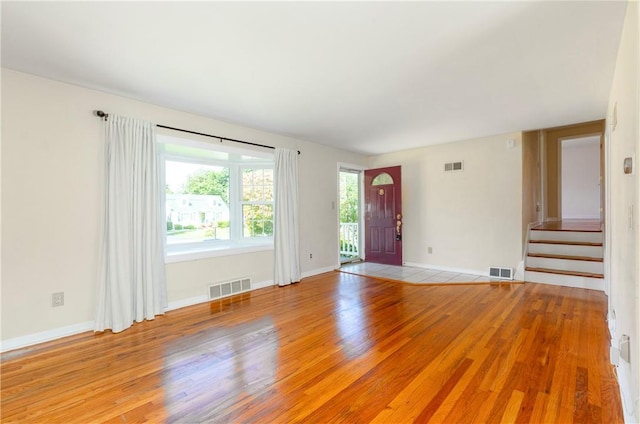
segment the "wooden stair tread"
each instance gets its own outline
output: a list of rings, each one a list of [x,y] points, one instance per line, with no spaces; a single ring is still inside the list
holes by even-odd
[[[531,228],[532,231],[546,231],[567,232],[575,232],[594,233],[600,233],[604,232],[600,229],[577,229],[557,228]]]
[[[560,220],[548,220],[544,222],[539,222],[532,225],[532,230],[564,231],[577,232],[602,232],[603,226],[603,222],[599,219],[564,219]]]
[[[557,259],[575,260],[580,261],[599,262],[603,262],[603,258],[579,256],[563,255],[555,254],[530,253],[527,255],[530,257]]]
[[[572,276],[584,277],[591,278],[604,278],[603,274],[592,273],[575,271],[569,271],[553,269],[543,268],[526,267],[524,271],[547,273],[552,274],[556,274]]]
[[[529,240],[529,243],[554,244],[563,245],[590,246],[603,246],[603,243],[597,242],[592,242],[570,241],[547,240]]]

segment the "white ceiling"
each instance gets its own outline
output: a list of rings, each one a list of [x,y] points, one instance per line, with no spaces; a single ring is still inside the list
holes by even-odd
[[[374,154],[513,131],[537,129],[604,118],[626,5],[622,2],[114,2],[2,2],[2,67],[13,69],[301,139],[370,154]]]

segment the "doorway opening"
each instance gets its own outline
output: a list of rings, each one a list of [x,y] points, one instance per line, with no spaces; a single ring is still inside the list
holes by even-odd
[[[600,150],[600,135],[586,137],[561,139],[561,215],[563,219],[586,219],[599,220],[601,212],[601,201]]]
[[[361,196],[360,188],[362,171],[341,168],[339,173],[339,251],[341,264],[358,261],[362,261],[361,234],[361,216],[360,212]]]
[[[540,158],[542,180],[541,184],[542,222],[559,221],[565,219],[579,219],[578,217],[594,216],[602,222],[606,220],[605,201],[604,132],[605,128],[605,120],[599,120],[538,131],[538,142],[540,146],[541,154]],[[590,204],[580,206],[580,210],[575,210],[575,206],[584,200],[586,191],[592,193],[594,186],[599,188],[598,214],[594,213],[594,201],[592,195],[588,195]],[[574,180],[579,176],[575,166],[589,166],[588,177],[581,180],[582,186],[576,185]],[[574,162],[585,162],[581,164],[571,164],[562,158],[567,154]],[[567,175],[564,167],[573,168]],[[569,181],[569,187],[563,181],[566,177]],[[582,154],[582,159],[575,160]],[[574,155],[573,149],[579,154]],[[590,152],[585,156],[586,150]],[[587,162],[583,161],[588,156]],[[577,199],[572,198],[577,195]],[[594,182],[597,177],[598,181]]]

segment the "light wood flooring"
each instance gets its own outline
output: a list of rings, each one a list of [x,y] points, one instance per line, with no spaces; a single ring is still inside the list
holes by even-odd
[[[605,321],[606,298],[602,292],[536,284],[504,284],[420,286],[334,272],[309,278],[294,286],[267,288],[219,301],[183,308],[117,334],[80,335],[3,354],[1,365],[1,418],[3,423],[132,423],[136,422],[287,423],[297,422],[400,423],[408,422],[459,423],[617,423],[622,421],[619,391],[609,358],[608,333]]]
[[[568,219],[566,220],[545,222],[533,227],[532,229],[541,230],[565,231],[602,232],[602,223],[600,220],[578,219]]]

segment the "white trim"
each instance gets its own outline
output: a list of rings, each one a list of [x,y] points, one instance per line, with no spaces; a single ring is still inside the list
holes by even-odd
[[[302,272],[301,277],[305,278],[317,275],[328,272],[335,271],[335,270],[340,268],[340,264],[336,264],[336,265],[328,267],[320,268],[308,271]]]
[[[605,131],[603,135],[604,139],[604,160],[605,164],[604,169],[604,179],[605,187],[604,212],[602,218],[604,222],[603,258],[604,272],[604,290],[607,297],[609,316],[613,309],[611,283],[610,277],[611,273],[611,250],[612,240],[611,236],[612,232],[611,225],[611,180],[612,176],[611,171],[612,166],[611,153],[611,140],[610,125],[605,125]]]
[[[541,222],[537,221],[535,222],[530,222],[527,226],[527,230],[525,236],[525,240],[522,257],[522,262],[526,263],[526,259],[528,255],[529,250],[530,234],[533,227],[542,224]]]
[[[89,321],[27,335],[6,340],[0,342],[0,352],[5,352],[34,345],[89,331],[93,331],[94,327],[94,321]],[[176,301],[170,302],[165,310],[167,312],[190,306],[209,302],[207,295],[201,295]],[[273,286],[273,280],[267,280],[256,283],[252,283],[251,291]]]
[[[403,264],[406,266],[422,268],[430,269],[435,270],[459,273],[489,277],[489,273],[487,272],[469,269],[441,266],[437,265],[425,264],[410,262],[404,262]]]
[[[273,242],[271,240],[270,244],[266,244],[249,246],[227,247],[229,246],[214,248],[209,247],[207,250],[200,249],[181,252],[173,252],[165,256],[165,263],[174,263],[218,257],[251,253],[274,250]]]
[[[530,234],[533,227],[541,224],[541,222],[537,221],[535,222],[530,222],[527,226],[527,230],[525,236],[525,241],[523,249],[522,259],[518,265],[515,272],[514,277],[517,281],[525,281],[526,263],[529,251]]]
[[[364,173],[367,167],[365,166],[341,162],[337,162],[336,212],[336,216],[338,232],[338,245],[337,260],[340,264],[340,234],[339,236],[340,228],[340,172],[347,172],[356,173],[358,176],[358,251],[359,259],[364,260],[365,256],[364,247],[365,249],[364,218]]]
[[[69,336],[89,331],[93,331],[94,327],[94,320],[62,327],[5,340],[0,343],[0,352],[4,352],[21,348],[58,339]]]
[[[165,310],[165,312],[171,311],[185,307],[191,306],[202,303],[205,303],[209,301],[208,297],[205,295],[201,295],[199,296],[193,297],[176,301],[170,302]]]
[[[634,415],[638,407],[638,400],[630,399],[628,398],[631,393],[633,393],[633,377],[632,377],[630,364],[622,359],[618,357],[618,364],[615,364],[617,379],[620,391],[621,400],[624,418],[624,423],[637,423],[636,417]],[[612,342],[612,346],[619,354],[618,346],[619,348],[617,338],[614,345]]]
[[[274,286],[274,281],[272,280],[267,280],[260,282],[256,283],[252,283],[252,287],[251,291],[268,287]]]
[[[604,291],[604,279],[561,274],[557,274],[533,271],[525,271],[525,281],[529,283],[535,283],[552,285],[588,289],[593,290]]]
[[[253,202],[245,202],[241,201],[242,179],[242,169],[249,168],[274,169],[274,153],[258,152],[244,148],[213,144],[208,140],[202,141],[197,137],[181,137],[157,134],[155,139],[162,147],[158,149],[160,186],[164,187],[166,183],[166,161],[179,161],[187,163],[221,167],[228,169],[230,185],[228,202],[230,227],[230,240],[214,240],[181,244],[168,244],[166,230],[164,234],[165,254],[165,263],[172,263],[254,252],[264,250],[273,250],[274,237],[258,237],[250,238],[242,236],[242,205],[247,204],[258,204]],[[164,148],[166,144],[185,146],[198,149],[202,152],[221,152],[256,157],[265,160],[252,161],[236,160],[230,157],[226,159],[218,159],[193,153],[180,154],[169,152]],[[164,214],[166,207],[166,195],[162,189],[161,210]],[[273,205],[273,202],[259,202],[265,205]]]
[[[165,312],[167,312],[182,308],[212,301],[208,297],[206,294],[197,296],[172,302],[170,302]],[[256,290],[272,286],[274,285],[273,280],[267,280],[251,284],[251,290],[244,293],[247,293]]]
[[[274,156],[273,151],[266,150],[263,148],[256,148],[245,145],[241,146],[225,144],[218,142],[214,137],[214,141],[210,138],[194,134],[180,132],[179,136],[174,130],[160,128],[156,128],[156,139],[157,143],[180,145],[189,147],[226,153],[258,157],[272,163]]]
[[[514,273],[514,277],[513,279],[517,281],[525,281],[525,269],[526,265],[524,260],[520,261]]]
[[[353,164],[342,162],[337,162],[338,168],[339,170],[343,170],[347,172],[362,172],[367,169],[366,166]]]

